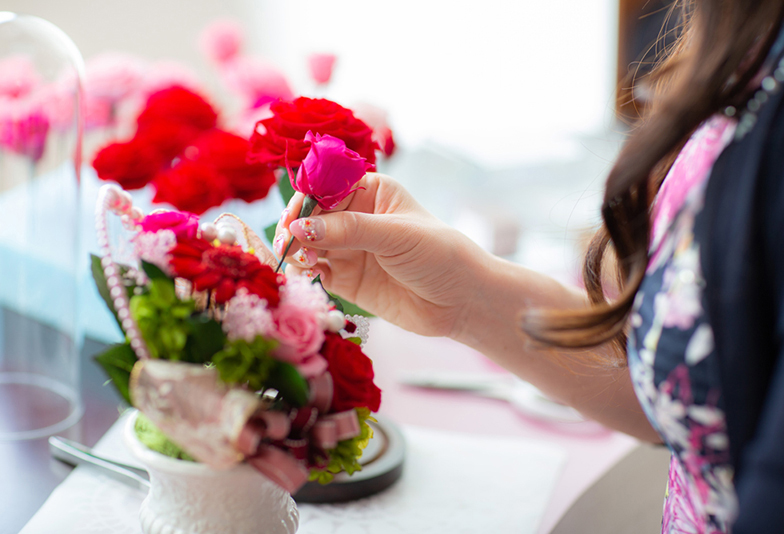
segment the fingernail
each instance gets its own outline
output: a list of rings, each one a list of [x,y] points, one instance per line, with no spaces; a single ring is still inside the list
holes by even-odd
[[[289,208],[285,208],[282,212],[280,219],[280,223],[281,225],[285,224],[285,221],[290,211]]]
[[[312,266],[317,263],[318,257],[316,252],[305,247],[302,247],[294,254],[293,259],[302,264],[308,266]]]
[[[316,276],[316,275],[313,269],[310,269],[303,271],[303,273],[309,280],[313,280]]]
[[[291,223],[289,229],[291,233],[301,241],[307,241],[311,242],[323,239],[325,235],[325,225],[323,220],[314,218],[305,218],[303,219],[298,219]]]
[[[284,251],[285,243],[285,238],[283,234],[279,234],[275,239],[273,245],[274,250],[277,257],[280,259]]]

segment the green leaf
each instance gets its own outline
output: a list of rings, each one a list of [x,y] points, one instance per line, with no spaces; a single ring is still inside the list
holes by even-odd
[[[129,382],[131,371],[138,359],[129,343],[114,345],[94,358],[97,363],[102,367],[116,388],[119,393],[128,404],[132,404],[129,393]]]
[[[295,192],[292,186],[288,176],[288,172],[284,170],[278,182],[278,188],[282,198],[284,205],[288,205],[289,202]]]
[[[294,366],[288,363],[279,361],[271,371],[267,380],[266,385],[277,390],[288,403],[296,407],[303,406],[309,401],[309,387],[307,382],[297,370]]]
[[[91,272],[99,294],[106,304],[116,321],[122,332],[123,331],[121,322],[114,307],[110,294],[101,262],[101,258],[91,253]]]
[[[169,280],[170,278],[157,266],[151,263],[142,260],[141,262],[142,268],[146,275],[152,280],[160,279],[164,279]]]
[[[264,229],[264,234],[270,244],[272,244],[275,237],[276,227],[277,229],[277,223],[273,223]]]
[[[185,321],[191,324],[190,333],[185,348],[186,357],[187,361],[195,363],[204,363],[210,361],[215,354],[223,349],[226,341],[226,337],[219,323],[213,319],[203,314],[198,314],[190,317]]]

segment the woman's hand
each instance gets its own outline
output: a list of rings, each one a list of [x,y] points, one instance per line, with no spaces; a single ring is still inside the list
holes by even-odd
[[[477,286],[475,278],[482,275],[482,260],[488,254],[463,235],[432,216],[414,200],[410,194],[391,178],[371,172],[357,185],[364,188],[355,192],[334,210],[327,212],[314,211],[314,215],[304,219],[295,220],[304,199],[302,193],[296,193],[283,215],[276,231],[275,252],[279,258],[293,233],[296,238],[288,254],[289,272],[299,273],[312,269],[314,275],[319,273],[326,289],[397,325],[416,333],[433,336],[453,336],[460,327],[475,295]]]

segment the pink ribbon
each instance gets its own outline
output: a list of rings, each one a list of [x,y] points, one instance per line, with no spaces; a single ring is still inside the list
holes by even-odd
[[[336,448],[338,442],[356,437],[362,432],[356,411],[352,409],[330,415],[321,415],[329,410],[334,392],[333,380],[328,372],[309,380],[310,390],[309,405],[293,411],[291,415],[273,411],[264,411],[256,414],[244,425],[235,445],[251,465],[289,493],[294,493],[307,481],[309,473],[307,466],[312,446],[320,448],[322,456],[324,450]],[[266,439],[277,443],[273,444],[262,443]],[[297,438],[288,438],[292,431]]]
[[[318,409],[320,413],[327,413],[331,405],[334,392],[334,386],[332,376],[328,371],[308,380],[310,388],[310,396],[309,403]]]
[[[361,430],[358,418],[355,410],[351,409],[339,413],[322,416],[315,425],[311,433],[316,444],[323,449],[331,449],[337,446],[338,442],[358,436]]]
[[[292,495],[303,486],[308,478],[309,472],[305,465],[290,454],[274,446],[263,445],[255,456],[246,459],[249,464]]]

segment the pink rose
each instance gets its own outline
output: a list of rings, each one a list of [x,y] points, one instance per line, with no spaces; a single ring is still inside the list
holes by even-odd
[[[324,331],[322,321],[318,315],[311,310],[281,302],[279,306],[273,310],[273,319],[275,323],[275,328],[271,335],[281,344],[274,350],[274,356],[283,361],[296,365],[305,363],[307,359],[317,353],[324,341]]]
[[[305,141],[310,143],[310,150],[304,159],[295,178],[291,178],[291,184],[294,189],[304,194],[314,197],[322,208],[328,210],[337,206],[343,199],[356,190],[355,186],[372,166],[356,152],[348,149],[343,141],[330,135],[313,134],[309,130],[305,137]]]
[[[335,54],[323,53],[313,53],[308,58],[308,64],[311,76],[316,83],[322,85],[328,84],[331,78],[336,58]]]
[[[160,230],[171,230],[177,238],[195,238],[198,230],[199,222],[199,217],[189,212],[171,211],[165,211],[148,215],[142,219],[140,223],[143,232],[156,232]]]

